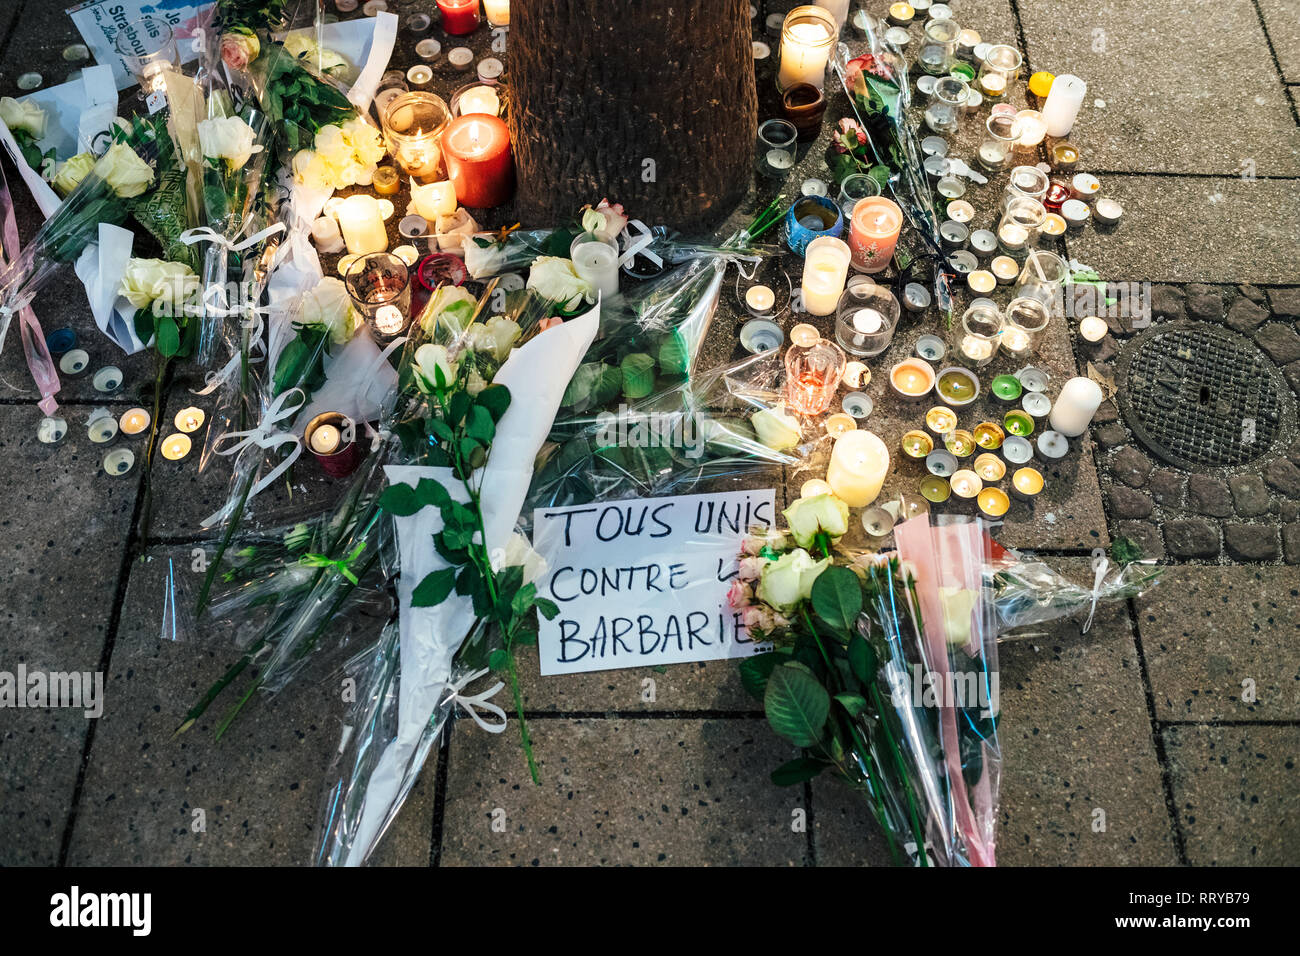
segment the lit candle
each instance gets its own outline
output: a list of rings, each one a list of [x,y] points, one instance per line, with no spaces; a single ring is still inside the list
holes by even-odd
[[[751,287],[745,291],[745,302],[750,311],[760,315],[769,312],[775,303],[775,294],[769,286],[759,284]]]
[[[323,455],[333,454],[338,450],[342,439],[341,433],[337,427],[329,424],[320,424],[312,433],[309,444],[313,452]]]
[[[484,12],[490,24],[497,26],[505,26],[509,24],[509,0],[483,0]]]
[[[944,434],[944,442],[946,449],[959,458],[965,458],[972,454],[976,447],[973,437],[969,431],[959,429]]]
[[[454,35],[465,35],[473,32],[479,26],[479,0],[437,0],[437,5],[441,13],[443,30],[447,33]]]
[[[782,27],[778,87],[783,91],[799,83],[808,83],[822,90],[826,68],[838,31],[834,17],[826,11],[815,7],[798,7],[787,16]]]
[[[889,466],[890,458],[888,449],[878,436],[869,431],[855,430],[836,440],[826,478],[836,496],[852,507],[862,507],[869,504],[878,497]]]
[[[904,27],[909,25],[915,17],[915,10],[911,3],[901,2],[891,3],[888,9],[888,21],[895,26]]]
[[[189,436],[185,434],[173,434],[164,439],[160,447],[161,453],[165,459],[174,461],[183,459],[189,454],[192,448],[192,442]]]
[[[985,453],[976,458],[973,466],[975,471],[985,482],[995,482],[1001,480],[1005,474],[1005,464],[998,456],[990,453]]]
[[[1014,326],[1005,326],[1002,332],[1000,340],[1002,347],[1014,355],[1019,355],[1027,352],[1030,346],[1030,338],[1024,330]]]
[[[178,431],[185,433],[192,433],[202,426],[206,418],[205,413],[202,409],[195,407],[190,407],[178,411],[174,420],[174,425]]]
[[[894,252],[903,220],[902,210],[888,198],[876,196],[864,198],[856,204],[851,218],[849,243],[854,267],[862,272],[873,273],[880,272],[888,266]]]
[[[968,273],[967,278],[968,287],[974,292],[983,296],[993,291],[997,283],[995,275],[990,271],[979,269]]]
[[[1100,342],[1108,333],[1108,326],[1104,319],[1096,316],[1083,317],[1079,324],[1079,332],[1081,337],[1091,343]]]
[[[600,240],[589,234],[577,237],[572,244],[570,251],[574,270],[579,277],[589,282],[606,298],[617,295],[619,288],[619,253],[617,240]]]
[[[1002,517],[1009,510],[1010,502],[1008,495],[999,488],[990,487],[982,489],[977,496],[977,503],[981,512],[989,517],[995,518]]]
[[[119,423],[121,433],[125,435],[135,435],[139,434],[149,427],[151,419],[149,412],[142,408],[132,408],[122,414]]]
[[[904,398],[919,398],[929,393],[934,386],[935,372],[929,364],[919,359],[907,359],[894,366],[890,373],[890,383],[894,390]]]
[[[349,254],[357,255],[386,251],[389,246],[381,209],[378,202],[372,195],[356,194],[343,200],[337,208],[337,216]]]
[[[848,432],[856,430],[857,426],[855,419],[846,413],[841,412],[828,416],[823,425],[827,433],[833,438],[838,439]]]
[[[452,121],[442,136],[450,181],[454,184],[457,198],[461,205],[478,208],[496,207],[508,201],[514,188],[515,174],[507,126],[498,117],[472,114]]]
[[[963,469],[953,473],[949,481],[953,493],[962,498],[967,499],[976,497],[983,488],[983,481],[974,471]]]
[[[457,110],[459,115],[482,114],[493,116],[498,116],[500,112],[500,99],[498,93],[489,86],[482,85],[471,88],[462,93],[457,100]]]
[[[902,449],[908,457],[919,459],[927,457],[933,450],[933,440],[924,432],[917,430],[906,432],[902,439]]]
[[[1042,492],[1044,485],[1044,478],[1039,471],[1031,467],[1022,467],[1013,474],[1012,481],[1012,486],[1018,497],[1031,498]]]
[[[993,422],[980,422],[973,431],[975,441],[980,447],[991,451],[1001,447],[1005,437],[1002,428]]]
[[[926,412],[925,419],[927,427],[936,434],[942,435],[954,430],[959,422],[956,413],[944,406],[935,406]]]
[[[841,240],[833,237],[822,236],[815,239],[807,245],[801,284],[802,297],[804,309],[815,316],[826,316],[835,312],[839,298],[844,289],[851,259],[850,247]]]
[[[1084,433],[1103,400],[1103,394],[1099,385],[1090,379],[1083,377],[1075,377],[1066,382],[1050,414],[1050,422],[1053,429],[1068,437],[1078,437]]]
[[[825,480],[818,478],[814,478],[802,483],[800,490],[800,498],[807,498],[815,497],[824,494],[833,494],[831,486]]]
[[[1058,138],[1068,135],[1075,123],[1083,102],[1087,88],[1086,83],[1076,76],[1069,74],[1056,76],[1053,81],[1042,112],[1047,134],[1053,137]]]
[[[337,221],[333,218],[328,216],[322,216],[313,221],[311,229],[313,239],[319,252],[326,253],[333,253],[341,251],[344,246]]]
[[[1016,251],[1023,249],[1029,237],[1029,230],[1020,224],[1012,222],[1007,222],[1000,227],[998,234],[999,241],[1003,247],[1009,250]]]
[[[947,500],[951,494],[951,489],[947,480],[937,476],[929,476],[921,481],[919,488],[920,492],[925,499],[932,503],[941,503]]]
[[[372,186],[377,194],[383,196],[393,196],[400,190],[400,178],[396,169],[390,166],[380,166],[375,171],[372,178]]]
[[[426,185],[420,185],[412,181],[411,186],[412,204],[414,211],[428,221],[435,221],[442,217],[454,215],[457,208],[457,197],[454,185],[449,181],[431,183]]]
[[[999,284],[1007,284],[1012,282],[1019,276],[1020,268],[1016,260],[1008,256],[997,256],[990,262],[990,267]]]
[[[987,72],[979,80],[985,94],[991,97],[999,97],[1005,93],[1007,86],[1007,82],[1006,78],[1003,74],[996,72]]]
[[[1017,142],[1018,146],[1025,148],[1031,148],[1040,144],[1046,133],[1046,124],[1041,113],[1036,110],[1021,110],[1016,115],[1016,119],[1020,133]]]

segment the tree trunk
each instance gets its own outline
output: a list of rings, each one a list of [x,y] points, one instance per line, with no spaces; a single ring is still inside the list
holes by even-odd
[[[641,0],[635,3],[611,3],[607,0],[514,0],[507,53],[510,83],[510,130],[518,173],[519,209],[524,222],[537,227],[571,221],[582,205],[608,198],[648,224],[697,225],[723,217],[748,190],[758,120],[748,0]]]

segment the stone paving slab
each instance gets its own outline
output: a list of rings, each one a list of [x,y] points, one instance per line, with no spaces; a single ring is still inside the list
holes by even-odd
[[[87,770],[69,858],[74,865],[305,864],[310,858],[322,784],[339,737],[343,707],[337,678],[299,680],[283,696],[255,698],[219,743],[214,738],[214,727],[237,697],[223,696],[184,736],[171,737],[187,708],[239,655],[230,634],[180,641],[160,640],[163,582],[171,558],[182,576],[189,570],[187,548],[151,550],[148,560],[133,564],[124,602],[122,621],[105,681],[107,701]],[[433,787],[426,783],[408,805],[411,819],[402,818],[393,834],[390,861],[427,863]],[[377,633],[377,624],[353,618],[334,638],[352,631],[353,639]],[[205,810],[206,832],[193,832],[195,809]]]
[[[1234,721],[1300,720],[1300,667],[1294,654],[1300,627],[1294,612],[1300,577],[1293,569],[1236,567],[1215,568],[1167,567],[1159,586],[1135,603],[1158,718],[1165,720]],[[1255,698],[1251,703],[1243,699],[1249,693]]]
[[[60,446],[42,445],[34,436],[41,413],[33,406],[0,406],[0,480],[8,491],[0,522],[0,558],[3,562],[3,634],[0,638],[0,669],[15,675],[20,664],[30,671],[96,672],[99,668],[138,486],[138,475],[114,479],[99,470],[100,446],[91,445],[83,432],[72,431]],[[0,863],[53,865],[58,858],[89,722],[81,709],[16,709],[0,708],[0,801],[0,831],[7,835],[0,853]]]
[[[1175,726],[1164,729],[1165,746],[1170,760],[1175,801],[1186,846],[1187,862],[1194,866],[1292,866],[1300,851],[1300,783],[1297,779],[1300,756],[1300,737],[1295,726]]]
[[[1293,176],[1300,172],[1300,138],[1253,3],[1227,4],[1192,15],[1182,0],[1154,0],[1141,4],[1107,0],[1083,7],[1068,0],[1027,0],[1018,4],[1034,68],[1077,75],[1089,83],[1086,98],[1071,140],[1080,147],[1086,166],[1095,170],[1239,174],[1244,160],[1253,161],[1257,175]]]
[[[1174,283],[1295,283],[1294,263],[1300,260],[1300,236],[1292,226],[1300,215],[1300,203],[1294,183],[1282,181],[1160,176],[1102,176],[1102,191],[1123,203],[1126,214],[1114,231],[1103,233],[1091,226],[1069,241],[1070,256],[1091,265],[1107,280],[1147,280]]]
[[[1256,0],[1284,78],[1289,83],[1300,83],[1300,24],[1293,5],[1287,0]]]
[[[541,787],[531,784],[515,727],[493,736],[464,721],[455,726],[449,759],[441,864],[446,865],[802,865],[808,862],[807,833],[794,831],[795,811],[805,809],[803,788],[774,788],[767,779],[770,770],[796,755],[758,719],[618,719],[602,720],[533,719],[529,725],[542,777]],[[493,831],[494,816],[503,822],[504,832]]]

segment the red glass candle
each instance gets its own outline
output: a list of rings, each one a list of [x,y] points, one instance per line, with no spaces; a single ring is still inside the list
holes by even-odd
[[[488,208],[501,205],[508,201],[514,189],[515,175],[508,128],[500,118],[484,114],[470,114],[452,121],[443,134],[442,141],[449,179],[453,183],[458,201],[463,207]]]
[[[447,33],[453,35],[464,35],[472,33],[479,25],[480,19],[480,7],[479,0],[437,0],[437,5],[441,13],[443,30]]]
[[[1062,204],[1071,197],[1070,187],[1066,184],[1058,181],[1051,181],[1042,203],[1047,211],[1059,214]]]

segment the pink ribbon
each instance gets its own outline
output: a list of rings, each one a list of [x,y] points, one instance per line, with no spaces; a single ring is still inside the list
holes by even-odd
[[[48,417],[59,408],[54,396],[61,387],[54,362],[49,352],[42,329],[30,305],[24,303],[16,312],[26,362],[41,396],[38,406]],[[0,167],[0,224],[4,249],[0,253],[0,266],[18,258],[20,242],[12,198],[2,167]]]

